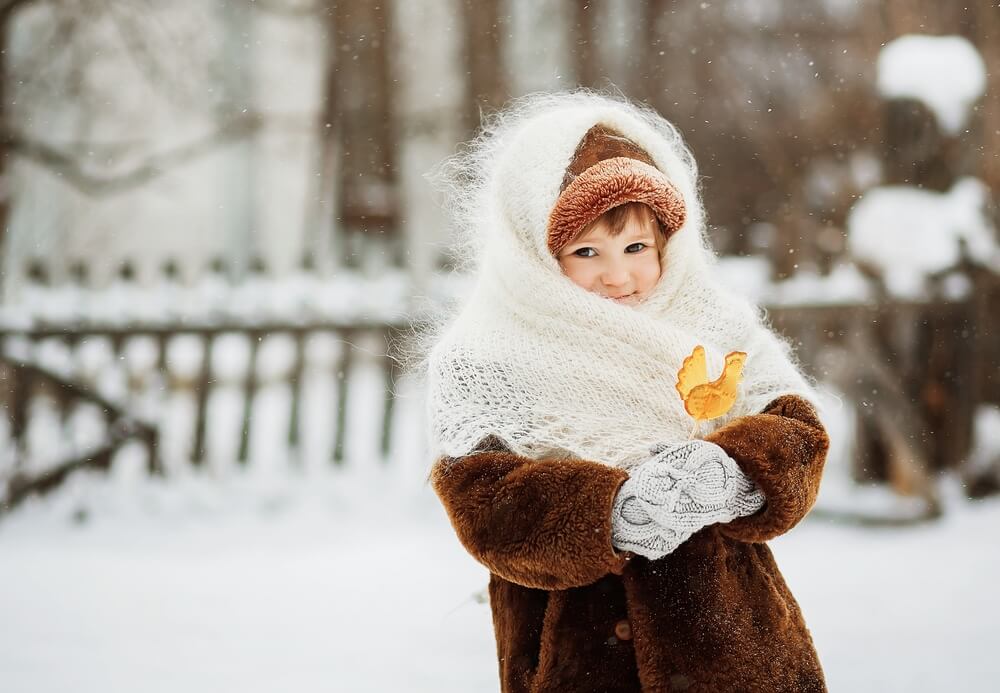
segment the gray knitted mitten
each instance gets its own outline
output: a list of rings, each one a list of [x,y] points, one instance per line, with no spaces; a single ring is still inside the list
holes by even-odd
[[[750,515],[762,508],[766,500],[763,494],[721,447],[706,441],[697,440],[673,446],[659,445],[651,450],[653,457],[637,466],[620,488],[614,503],[612,522],[612,542],[615,547],[655,559],[671,553],[698,530],[711,524],[728,522],[738,517]]]

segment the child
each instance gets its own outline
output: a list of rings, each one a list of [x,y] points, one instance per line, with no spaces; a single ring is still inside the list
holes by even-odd
[[[427,364],[432,449],[437,459],[430,478],[464,547],[491,571],[490,594],[503,691],[824,691],[824,678],[805,623],[764,542],[787,531],[803,517],[815,499],[828,441],[812,406],[810,389],[789,358],[786,348],[748,305],[720,288],[711,271],[713,256],[706,243],[694,161],[673,127],[656,114],[619,100],[579,92],[529,97],[497,116],[464,154],[451,162],[452,199],[467,239],[477,283],[459,312],[436,337]],[[747,352],[743,383],[733,410],[707,427],[706,439],[690,441],[692,423],[674,387],[682,360],[700,343],[717,367],[724,352]]]

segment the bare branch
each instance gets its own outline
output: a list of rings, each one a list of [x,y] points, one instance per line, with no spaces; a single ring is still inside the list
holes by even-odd
[[[149,85],[154,86],[170,101],[182,108],[201,101],[203,92],[195,92],[190,79],[185,82],[184,76],[190,77],[196,70],[203,70],[202,66],[193,64],[192,54],[188,51],[177,51],[175,46],[186,41],[191,37],[163,36],[163,33],[178,28],[150,19],[154,16],[154,9],[144,3],[124,5],[113,0],[102,0],[104,4],[104,15],[108,18],[118,37],[119,41],[135,67]],[[169,59],[162,58],[169,50]]]
[[[23,59],[26,64],[16,67],[16,74],[12,74],[12,78],[23,82],[22,89],[37,87],[44,81],[41,77],[45,76],[46,67],[57,60],[68,47],[72,45],[71,41],[75,31],[79,29],[79,18],[75,13],[61,12],[55,15],[55,20],[49,34],[38,39],[38,44],[46,46],[46,50],[36,50]]]
[[[21,6],[36,1],[34,0],[0,0],[0,16],[6,15],[16,10]]]
[[[263,125],[263,118],[257,114],[239,114],[222,123],[213,131],[201,137],[173,149],[153,154],[126,172],[110,175],[100,175],[87,171],[76,156],[42,141],[35,140],[15,132],[4,132],[0,140],[9,152],[17,154],[48,168],[67,183],[83,193],[92,196],[117,193],[136,188],[163,175],[172,168],[201,157],[213,150],[259,131]]]
[[[173,76],[168,73],[160,62],[149,49],[148,40],[143,31],[136,26],[128,12],[128,8],[122,8],[112,2],[104,2],[104,12],[108,17],[121,43],[131,58],[137,69],[144,74],[148,84],[164,87],[169,97],[174,96],[179,90],[174,83]]]

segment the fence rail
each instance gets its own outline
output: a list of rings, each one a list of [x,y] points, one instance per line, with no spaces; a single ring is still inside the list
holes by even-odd
[[[0,504],[11,508],[32,492],[45,492],[79,468],[107,469],[121,444],[134,439],[142,442],[148,471],[155,474],[179,465],[203,466],[210,455],[210,433],[223,419],[236,420],[228,429],[238,438],[222,445],[241,466],[250,461],[255,428],[266,426],[277,432],[285,456],[301,460],[304,433],[327,430],[325,457],[330,464],[343,465],[352,434],[376,437],[365,446],[385,459],[389,452],[396,401],[395,386],[401,375],[400,362],[391,355],[393,347],[410,328],[407,324],[317,322],[306,324],[273,321],[250,324],[97,326],[93,325],[47,325],[25,330],[0,330],[0,366],[8,383],[4,390],[8,440],[6,460],[0,458]],[[31,436],[31,417],[41,415],[36,406],[41,399],[54,405],[62,439],[70,438],[66,424],[80,408],[90,407],[102,412],[101,443],[83,452],[37,454],[47,443]],[[376,420],[354,431],[348,423],[350,401],[366,397]],[[321,412],[313,411],[307,427],[303,411],[311,381],[326,380],[327,389]],[[187,401],[186,425],[166,414],[179,396]],[[277,389],[285,393],[282,405],[261,410],[262,395]],[[228,417],[211,404],[220,393],[228,394]],[[96,364],[81,353],[89,346],[101,352]],[[142,359],[129,353],[141,344]],[[268,346],[279,343],[281,349],[271,351],[268,365]],[[366,382],[358,382],[361,370],[366,372]]]

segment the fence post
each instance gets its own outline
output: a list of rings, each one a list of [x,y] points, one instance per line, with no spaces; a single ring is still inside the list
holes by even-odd
[[[337,393],[335,440],[333,451],[333,463],[338,466],[343,464],[347,433],[346,428],[346,410],[349,399],[348,392],[350,379],[349,374],[353,360],[353,344],[356,334],[353,329],[344,329],[341,338],[342,351],[336,366],[336,379],[338,380]]]
[[[213,339],[212,333],[205,333],[202,342],[202,358],[200,371],[196,387],[196,425],[192,450],[192,461],[195,466],[202,466],[205,456],[205,443],[208,395],[211,381],[211,362]]]

